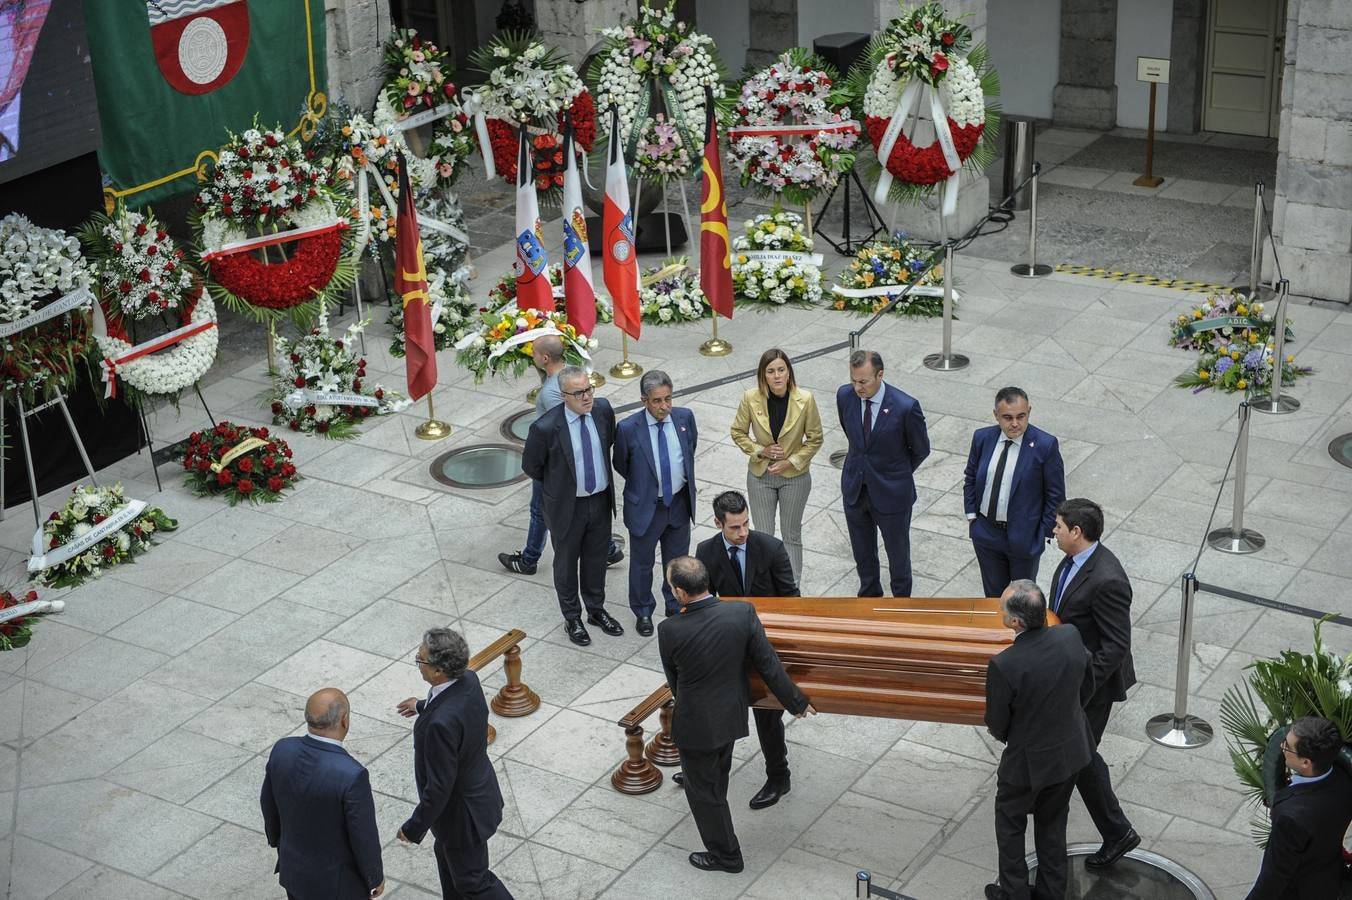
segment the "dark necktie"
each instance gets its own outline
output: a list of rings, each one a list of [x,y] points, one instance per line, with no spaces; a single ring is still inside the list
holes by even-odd
[[[731,545],[728,551],[729,557],[733,570],[736,575],[739,592],[739,596],[744,596],[746,591],[745,582],[739,560],[739,553],[740,547],[736,545]]]
[[[587,415],[580,415],[579,420],[584,472],[584,489],[588,495],[596,492],[596,474],[589,427]]]
[[[990,498],[985,515],[987,519],[993,522],[997,520],[998,503],[1003,478],[1010,447],[1012,446],[1012,442],[1006,438],[1003,442],[1003,448],[990,483]]]
[[[1065,589],[1073,564],[1073,557],[1067,555],[1062,563],[1063,567],[1055,593],[1053,608],[1053,612],[1059,613],[1059,609],[1062,603]]]
[[[673,498],[673,480],[671,470],[670,454],[663,430],[664,425],[668,423],[664,420],[656,422],[660,477],[663,503],[668,507],[672,506]]]
[[[871,435],[873,424],[873,417],[872,408],[873,402],[870,398],[865,400],[865,411],[863,425],[864,438],[866,443],[871,439]]]

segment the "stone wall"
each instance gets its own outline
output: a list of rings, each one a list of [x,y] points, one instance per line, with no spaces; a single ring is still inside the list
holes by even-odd
[[[1058,125],[1109,131],[1117,122],[1117,93],[1115,69],[1118,0],[1063,0],[1061,7],[1061,31],[1059,51],[1059,78],[1053,94],[1053,120]]]
[[[749,69],[756,70],[767,66],[785,50],[796,46],[798,41],[798,0],[749,0],[750,43],[746,53],[746,64]]]
[[[536,0],[535,9],[538,27],[546,42],[558,47],[579,66],[587,53],[601,38],[599,33],[602,28],[614,26],[634,17],[637,7],[634,0]]]
[[[1352,298],[1352,4],[1345,0],[1289,0],[1273,220],[1273,230],[1283,274],[1290,281],[1292,294],[1349,302]],[[1269,247],[1264,264],[1264,278],[1272,278],[1276,270]]]
[[[325,0],[327,53],[328,93],[330,102],[344,102],[357,109],[366,110],[372,108],[381,85],[379,70],[382,56],[381,47],[392,29],[388,0]]]
[[[1205,65],[1206,30],[1205,26],[1206,0],[1174,0],[1170,50],[1171,63],[1167,113],[1168,132],[1194,134],[1200,130],[1202,106],[1202,76]]]

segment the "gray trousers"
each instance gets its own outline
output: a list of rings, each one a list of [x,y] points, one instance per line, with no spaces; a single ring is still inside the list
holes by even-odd
[[[803,551],[801,534],[803,517],[812,482],[810,471],[794,477],[787,477],[768,473],[757,477],[748,469],[747,486],[748,503],[754,529],[775,536],[777,511],[782,532],[780,536],[789,555],[796,581],[801,581]]]

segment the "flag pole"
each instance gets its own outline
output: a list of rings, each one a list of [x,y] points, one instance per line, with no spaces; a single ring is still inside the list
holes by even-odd
[[[431,391],[427,393],[428,419],[415,428],[415,433],[418,438],[431,441],[443,439],[451,434],[452,430],[448,423],[436,419],[434,411]]]
[[[622,360],[610,368],[610,376],[617,378],[628,379],[637,377],[643,373],[643,368],[638,364],[630,360],[628,354],[629,346],[629,335],[622,330]]]
[[[718,324],[719,312],[710,304],[712,320],[712,337],[703,343],[698,348],[700,354],[707,357],[722,357],[732,353],[733,347],[730,342],[720,339],[718,335]],[[705,142],[706,148],[710,141],[717,138],[716,122],[712,90],[706,86],[706,119]],[[706,201],[701,199],[701,244],[704,227],[704,205]],[[704,176],[706,180],[710,178],[709,172],[706,168]],[[705,260],[701,258],[701,266],[705,266]],[[701,246],[701,257],[703,256],[703,247]],[[723,189],[720,183],[719,190]]]

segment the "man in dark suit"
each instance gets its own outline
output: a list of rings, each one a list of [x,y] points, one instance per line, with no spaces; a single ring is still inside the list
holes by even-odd
[[[1071,626],[1046,627],[1046,602],[1042,591],[1030,579],[1013,581],[1001,595],[1002,621],[1016,633],[1012,644],[991,659],[986,676],[986,723],[993,737],[1006,744],[998,766],[995,823],[999,861],[999,881],[985,886],[987,900],[1063,900],[1067,884],[1066,828],[1070,797],[1078,774],[1093,756],[1094,743],[1082,706],[1093,687],[1087,676],[1089,655],[1078,632]],[[1030,893],[1025,855],[1025,837],[1028,814],[1033,815],[1038,867],[1036,888]]]
[[[1064,466],[1056,437],[1028,424],[1031,408],[1027,394],[1019,387],[1006,387],[997,392],[994,413],[997,425],[975,430],[964,476],[964,505],[986,596],[998,596],[1012,580],[1036,580],[1041,554],[1052,537],[1056,508],[1065,497]]]
[[[629,533],[630,562],[629,575],[629,604],[636,618],[636,631],[645,637],[653,633],[652,616],[657,605],[651,586],[656,549],[660,541],[663,569],[675,557],[688,554],[694,513],[695,493],[694,458],[697,445],[697,428],[692,411],[672,405],[673,385],[667,373],[657,369],[646,371],[639,382],[644,409],[618,423],[614,452],[614,470],[625,479],[623,520]],[[678,613],[678,605],[664,579],[663,590],[666,616]]]
[[[912,509],[917,496],[913,473],[931,451],[922,408],[917,400],[883,381],[883,360],[877,352],[858,350],[850,355],[851,383],[837,389],[837,415],[849,445],[841,476],[843,506],[852,549],[860,580],[859,596],[882,597],[877,541],[879,531],[887,552],[892,596],[908,597],[912,590],[909,533]]]
[[[350,708],[346,696],[337,688],[323,688],[308,699],[305,712],[308,735],[283,738],[274,745],[268,761],[260,799],[267,841],[278,853],[277,871],[281,885],[292,900],[361,900],[378,897],[385,891],[380,844],[368,771],[341,746],[350,726]]]
[[[710,871],[742,872],[744,865],[726,797],[735,740],[747,736],[747,710],[750,704],[750,687],[746,673],[747,663],[754,665],[775,697],[797,717],[816,712],[789,678],[768,639],[753,606],[743,601],[720,601],[709,592],[709,572],[698,559],[682,555],[667,566],[667,581],[681,605],[681,614],[664,619],[658,629],[659,654],[675,701],[671,737],[680,751],[686,794],[706,852],[691,852],[689,860],[694,867]]]
[[[713,505],[714,517],[721,533],[700,543],[695,555],[709,571],[712,591],[719,597],[757,597],[800,596],[786,547],[781,541],[770,535],[750,530],[748,503],[738,491],[726,491],[715,498]],[[767,778],[766,784],[750,800],[752,810],[773,806],[792,787],[782,711],[757,707],[752,710],[758,737],[764,758]]]
[[[595,398],[587,373],[581,367],[567,366],[558,375],[563,401],[531,424],[523,454],[522,469],[528,476],[541,482],[542,508],[554,551],[553,570],[554,582],[569,639],[577,645],[590,645],[590,637],[580,618],[585,603],[589,622],[611,636],[623,634],[623,627],[604,609],[607,554],[615,505],[610,461],[616,432],[613,409],[604,398]]]
[[[1102,508],[1088,499],[1074,498],[1063,501],[1057,508],[1054,536],[1065,557],[1053,574],[1050,606],[1063,622],[1076,627],[1091,655],[1090,672],[1095,689],[1085,708],[1097,749],[1109,719],[1113,702],[1125,701],[1127,689],[1136,683],[1132,657],[1130,607],[1132,592],[1128,577],[1115,555],[1099,543],[1104,523]],[[1079,793],[1103,840],[1101,848],[1084,861],[1089,868],[1106,868],[1140,843],[1140,838],[1123,812],[1111,785],[1109,770],[1098,750],[1076,780]]]
[[[1335,723],[1322,718],[1308,717],[1294,721],[1281,745],[1285,764],[1291,772],[1291,784],[1276,793],[1271,806],[1271,829],[1259,875],[1246,900],[1320,900],[1339,896],[1343,870],[1343,838],[1352,819],[1352,777],[1335,762],[1344,742]]]
[[[430,829],[434,837],[434,849],[443,896],[455,900],[511,900],[511,895],[490,869],[487,842],[501,823],[504,803],[492,763],[487,754],[488,709],[476,673],[467,669],[470,654],[463,636],[449,628],[434,628],[426,631],[414,661],[430,689],[425,699],[407,698],[396,706],[400,715],[417,718],[414,725],[414,776],[420,801],[397,834],[400,841],[419,844]]]

